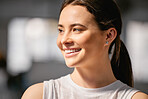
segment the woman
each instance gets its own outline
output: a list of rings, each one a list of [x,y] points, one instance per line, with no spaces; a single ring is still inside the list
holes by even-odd
[[[122,25],[120,13],[116,4],[113,0],[65,0],[62,7],[60,15],[58,28],[59,30],[59,34],[57,40],[57,44],[61,51],[64,57],[67,66],[74,69],[73,73],[65,76],[58,79],[46,81],[43,83],[36,84],[28,88],[22,97],[22,99],[82,99],[148,99],[147,95],[131,87],[133,86],[132,72],[130,60],[127,50],[123,43],[120,39],[121,29],[121,23]],[[109,53],[113,52],[112,51],[112,47],[114,49],[111,62],[109,58]]]

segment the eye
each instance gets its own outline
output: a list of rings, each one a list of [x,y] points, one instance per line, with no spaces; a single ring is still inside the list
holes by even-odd
[[[74,27],[73,32],[81,32],[83,30],[81,29],[75,28]]]
[[[58,29],[59,34],[60,33],[61,33],[65,32],[61,29]]]

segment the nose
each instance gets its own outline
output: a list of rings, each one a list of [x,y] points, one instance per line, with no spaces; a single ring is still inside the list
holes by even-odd
[[[71,36],[71,34],[67,33],[66,33],[62,36],[61,43],[62,44],[67,45],[68,44],[72,44],[73,42]]]

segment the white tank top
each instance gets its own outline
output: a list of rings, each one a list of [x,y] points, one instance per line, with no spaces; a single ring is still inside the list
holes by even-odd
[[[74,83],[71,78],[70,75],[71,74],[69,74],[65,76],[54,80],[44,81],[43,95],[43,99],[131,99],[131,98],[138,90],[135,89],[130,87],[118,80],[104,87],[98,88],[87,88],[81,87]]]

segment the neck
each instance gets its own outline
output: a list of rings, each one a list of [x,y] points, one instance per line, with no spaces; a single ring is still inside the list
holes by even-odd
[[[86,88],[96,88],[103,87],[112,83],[117,80],[116,79],[113,74],[109,58],[108,61],[105,63],[102,64],[98,63],[100,64],[95,64],[95,66],[88,66],[93,68],[77,67],[76,66],[72,74],[71,75],[72,80],[78,85]]]

